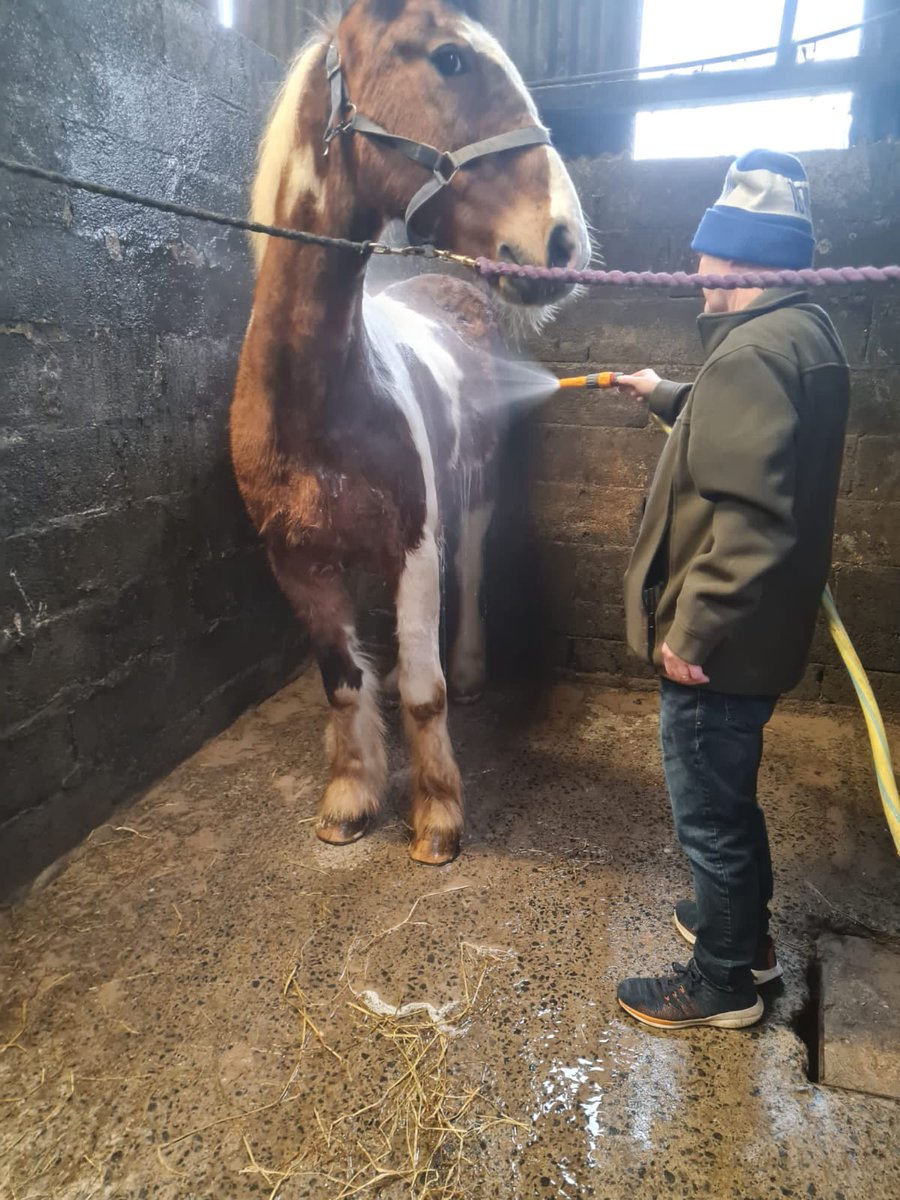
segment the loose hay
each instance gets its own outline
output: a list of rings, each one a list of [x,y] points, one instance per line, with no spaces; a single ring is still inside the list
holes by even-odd
[[[458,950],[463,999],[438,1006],[421,1000],[392,1007],[370,987],[352,987],[352,949],[344,973],[348,994],[331,1016],[351,1018],[350,1049],[341,1054],[328,1042],[298,977],[302,961],[287,976],[282,993],[300,1020],[301,1055],[314,1051],[315,1043],[336,1061],[344,1085],[340,1093],[367,1101],[345,1112],[327,1114],[323,1102],[313,1107],[314,1121],[304,1142],[290,1160],[277,1167],[264,1165],[243,1129],[240,1134],[249,1162],[243,1173],[260,1177],[269,1189],[269,1200],[294,1194],[285,1189],[290,1179],[328,1186],[329,1200],[350,1200],[366,1194],[421,1200],[471,1200],[464,1180],[488,1134],[501,1128],[529,1130],[529,1126],[506,1115],[488,1092],[487,1076],[466,1080],[465,1064],[454,1060],[453,1047],[477,1017],[488,1011],[490,997],[485,986],[492,966],[512,957],[509,952],[462,942]],[[281,1096],[284,1102],[302,1098],[303,1060],[302,1056]],[[355,949],[366,958],[384,937],[409,923],[424,896],[413,905],[405,920]],[[486,1164],[477,1164],[483,1180]]]

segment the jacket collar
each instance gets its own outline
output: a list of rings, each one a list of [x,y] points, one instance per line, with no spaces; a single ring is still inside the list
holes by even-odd
[[[702,313],[698,318],[699,334],[707,357],[715,351],[733,329],[763,314],[778,308],[800,304],[808,301],[808,293],[802,290],[786,288],[772,288],[766,290],[749,305],[745,308],[736,312],[720,313]]]

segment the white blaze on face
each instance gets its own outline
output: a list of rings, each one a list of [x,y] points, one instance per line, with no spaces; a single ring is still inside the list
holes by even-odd
[[[574,185],[557,150],[550,145],[544,149],[548,159],[548,174],[550,193],[550,229],[561,224],[569,229],[576,242],[573,265],[578,268],[587,267],[591,258],[590,244],[582,207]],[[461,38],[469,43],[475,53],[491,60],[503,70],[520,96],[533,122],[539,126],[543,126],[537,107],[517,67],[496,39],[482,25],[468,19],[459,21],[459,31]]]
[[[551,219],[554,226],[561,224],[566,225],[576,240],[573,265],[577,269],[585,269],[591,261],[591,252],[590,241],[580,200],[572,180],[558,152],[552,147],[547,148],[550,160]]]
[[[542,125],[536,105],[524,82],[520,72],[512,60],[497,40],[480,24],[464,17],[458,24],[460,37],[470,45],[475,53],[483,56],[496,63],[509,78],[513,86],[519,93],[534,123]]]

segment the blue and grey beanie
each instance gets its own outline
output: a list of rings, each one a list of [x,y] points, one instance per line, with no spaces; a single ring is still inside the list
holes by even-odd
[[[738,158],[728,170],[723,191],[714,206],[706,210],[692,243],[692,249],[724,259],[789,269],[803,269],[812,265],[815,242],[811,215],[808,178],[802,164],[792,155],[757,148]]]

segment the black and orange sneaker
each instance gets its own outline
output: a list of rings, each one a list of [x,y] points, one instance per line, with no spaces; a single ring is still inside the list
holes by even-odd
[[[637,1020],[656,1028],[671,1030],[696,1026],[708,1026],[727,1029],[739,1029],[755,1024],[763,1015],[764,1005],[752,986],[746,992],[727,992],[714,987],[701,976],[693,960],[686,966],[672,963],[673,974],[659,977],[627,979],[619,985],[617,996],[620,1006]]]
[[[782,977],[783,971],[777,959],[774,944],[771,937],[767,936],[758,948],[752,964],[752,973],[754,982],[758,987]],[[674,906],[673,920],[676,930],[692,948],[696,942],[696,932],[698,924],[697,904],[693,901],[680,901]]]

